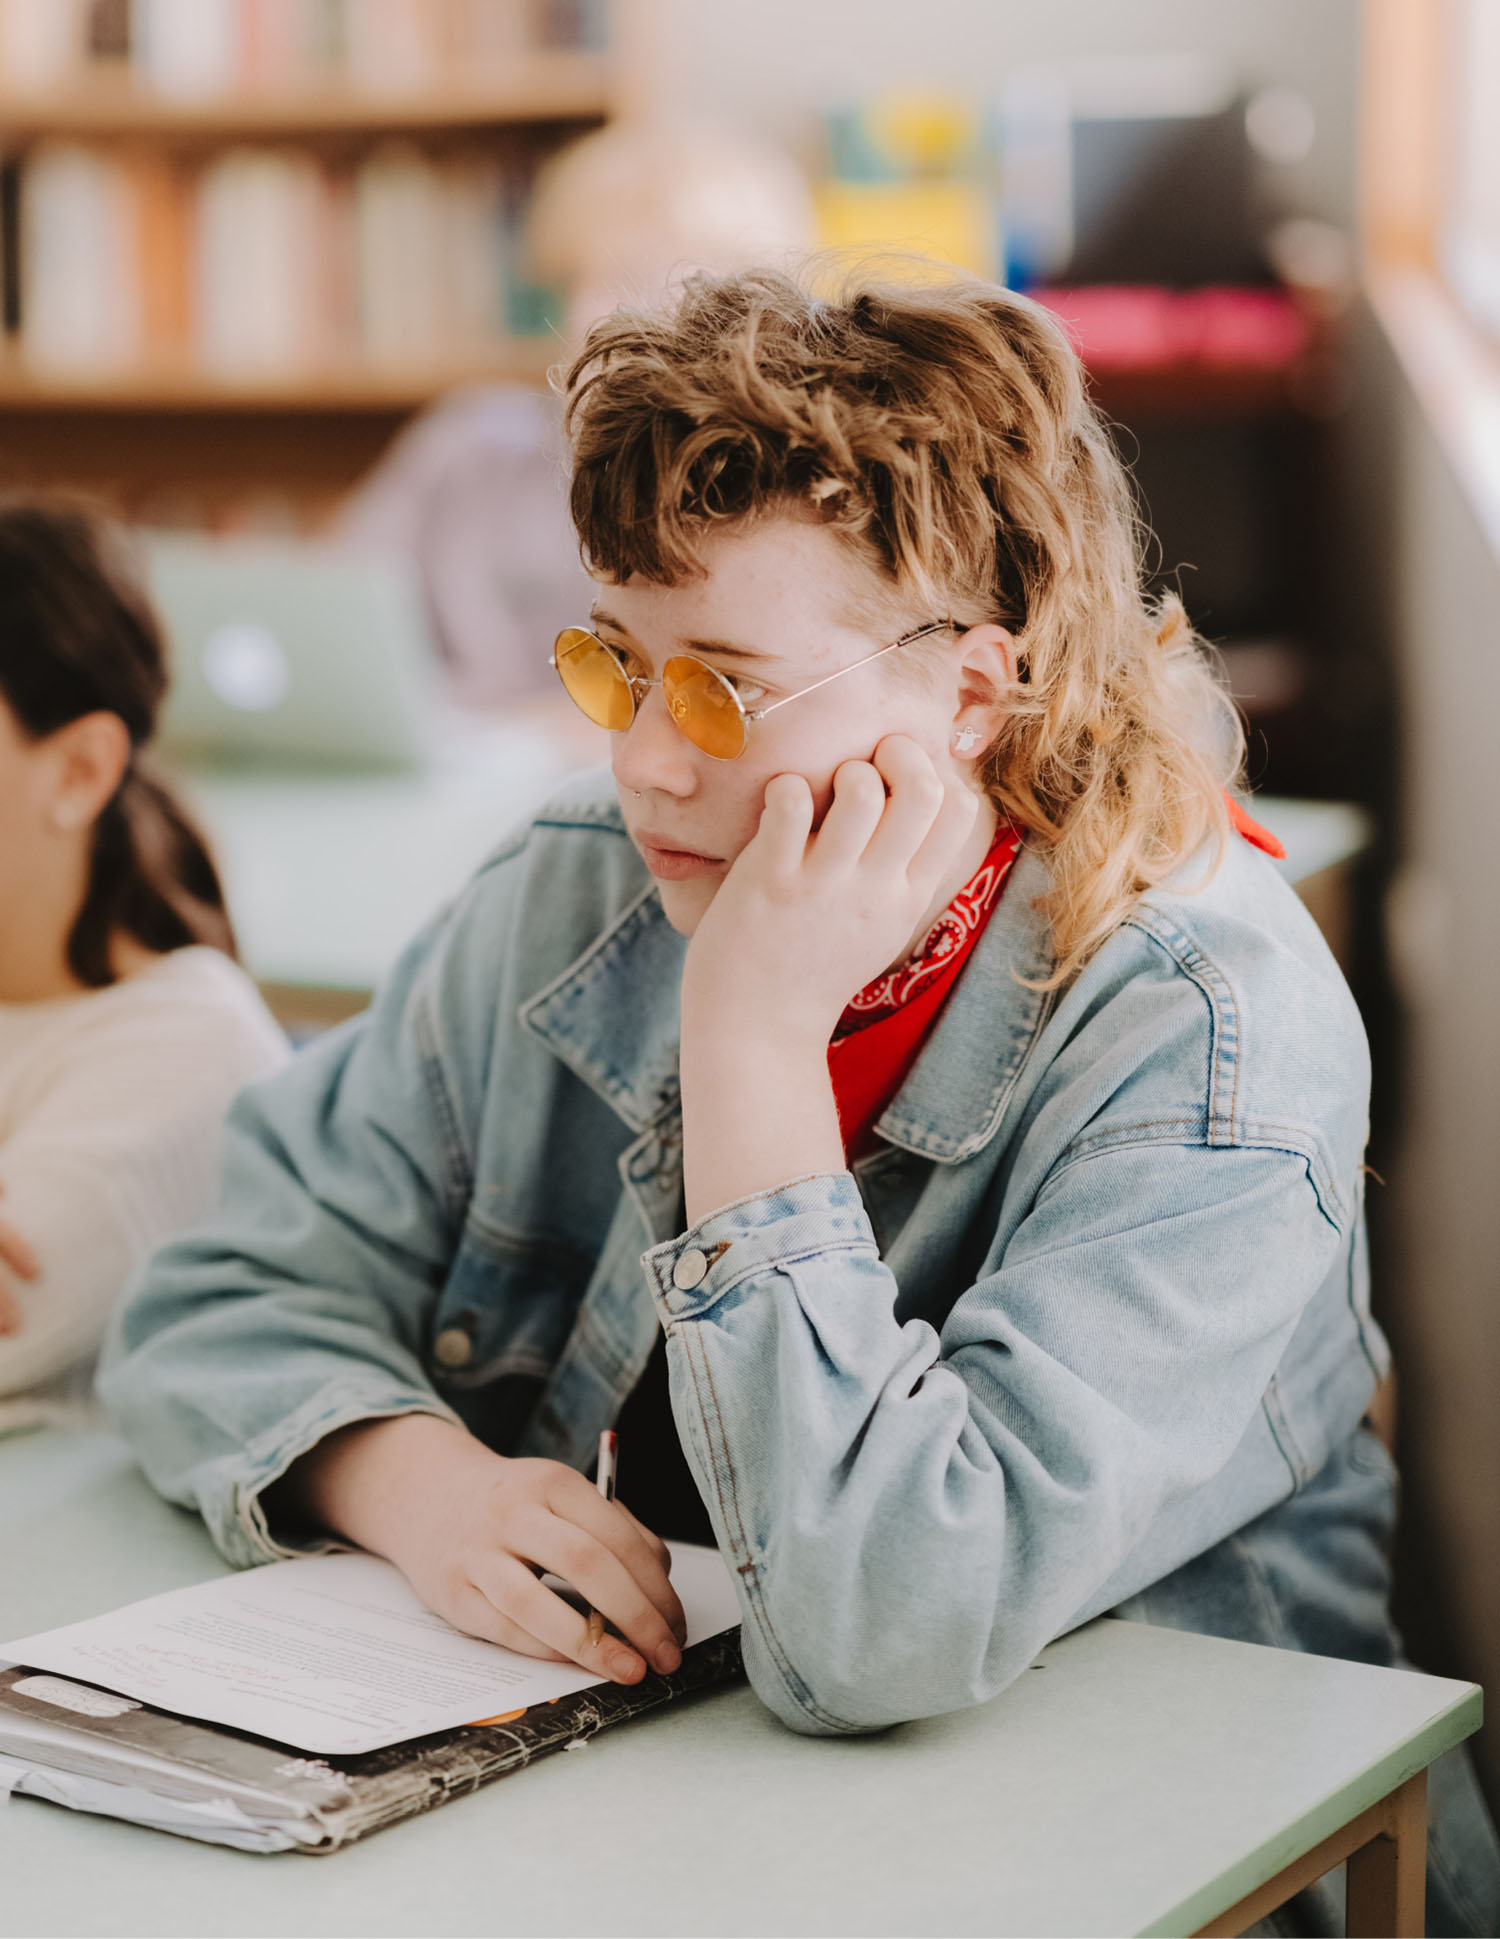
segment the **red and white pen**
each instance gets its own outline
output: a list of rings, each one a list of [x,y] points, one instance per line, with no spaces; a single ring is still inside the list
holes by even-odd
[[[596,1478],[597,1491],[606,1500],[613,1500],[615,1495],[618,1448],[618,1434],[610,1428],[600,1433]],[[594,1646],[602,1641],[605,1620],[602,1614],[591,1607],[589,1611],[587,1637],[590,1645]]]

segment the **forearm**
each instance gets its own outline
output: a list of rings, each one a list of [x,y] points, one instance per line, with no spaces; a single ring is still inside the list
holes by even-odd
[[[845,1169],[846,1160],[824,1044],[779,1041],[774,1034],[695,1017],[685,1008],[681,1066],[684,1142],[684,1182],[688,1221],[694,1224],[715,1209],[798,1177]]]
[[[262,1505],[270,1524],[328,1532],[372,1553],[388,1554],[390,1530],[408,1525],[430,1505],[435,1490],[448,1487],[471,1466],[493,1467],[496,1457],[462,1427],[433,1415],[409,1413],[394,1417],[360,1421],[335,1432],[299,1458],[263,1495]]]
[[[669,1330],[673,1412],[744,1606],[747,1658],[758,1693],[793,1728],[850,1730],[962,1705],[990,1692],[985,1661],[1014,1546],[1004,1469],[973,1432],[964,1382],[938,1361],[939,1341],[929,1325],[895,1319],[896,1287],[876,1248],[853,1181],[847,1174],[806,1178],[712,1214],[689,1235],[712,1261],[699,1285],[678,1289],[672,1272],[680,1241],[646,1256]]]
[[[1286,1153],[1133,1146],[1061,1168],[999,1260],[948,1307],[941,1326],[896,1315],[901,1295],[849,1174],[809,1177],[718,1210],[645,1258],[658,1308],[668,1327],[674,1416],[745,1607],[747,1667],[762,1697],[796,1728],[863,1729],[989,1697],[1110,1586],[1117,1600],[1173,1569],[1280,1498],[1287,1476],[1277,1456],[1216,1493],[1216,1480],[1239,1448],[1304,1306],[1332,1267],[1339,1243],[1298,1160]],[[684,1244],[708,1257],[707,1271],[677,1282]],[[909,1305],[919,1299],[920,1264],[905,1288]],[[1255,1243],[1225,1247],[1224,1228]]]

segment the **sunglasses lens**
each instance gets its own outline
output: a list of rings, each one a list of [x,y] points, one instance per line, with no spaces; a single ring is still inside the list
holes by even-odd
[[[714,758],[733,759],[743,752],[746,742],[745,717],[730,687],[712,668],[693,658],[684,656],[668,659],[663,670],[663,694],[675,724],[694,745]]]
[[[588,630],[573,626],[558,634],[553,651],[557,670],[568,695],[591,722],[613,731],[621,731],[629,726],[634,716],[633,692],[618,659]]]

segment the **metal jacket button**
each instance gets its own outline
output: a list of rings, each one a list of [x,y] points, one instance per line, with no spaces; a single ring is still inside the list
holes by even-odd
[[[436,1337],[433,1350],[436,1360],[445,1367],[456,1368],[467,1364],[474,1351],[473,1342],[468,1332],[461,1327],[454,1326],[443,1329]]]
[[[679,1255],[673,1266],[672,1279],[674,1286],[682,1290],[689,1290],[699,1285],[708,1272],[708,1261],[703,1251],[697,1248],[689,1248]]]

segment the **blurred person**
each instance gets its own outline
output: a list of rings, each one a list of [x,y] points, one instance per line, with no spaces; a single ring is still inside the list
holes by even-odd
[[[359,548],[402,550],[416,559],[436,640],[456,698],[480,706],[528,704],[550,715],[555,688],[542,648],[587,603],[590,591],[567,510],[565,443],[558,401],[550,392],[516,384],[460,390],[440,400],[408,426],[340,511],[332,535]],[[538,175],[528,228],[532,273],[566,295],[565,343],[576,348],[589,324],[623,297],[650,302],[693,268],[727,270],[747,262],[778,260],[813,246],[815,224],[810,195],[796,166],[778,152],[715,130],[620,122],[582,138],[557,154]]]
[[[205,844],[170,791],[148,771],[144,757],[167,681],[157,623],[127,569],[118,537],[86,510],[60,501],[0,498],[0,1428],[84,1413],[94,1358],[111,1299],[154,1245],[196,1217],[212,1196],[219,1119],[239,1084],[278,1066],[286,1052],[281,1034],[238,963],[219,881]]]
[[[769,271],[690,280],[671,308],[597,322],[567,377],[573,515],[595,583],[595,604],[557,639],[555,666],[578,709],[612,733],[610,776],[582,777],[519,830],[406,955],[374,1008],[249,1095],[233,1116],[219,1211],[159,1254],[111,1327],[100,1392],[161,1492],[200,1511],[226,1558],[242,1566],[349,1541],[394,1561],[429,1606],[470,1633],[626,1683],[677,1665],[684,1627],[662,1537],[712,1539],[732,1570],[752,1686],[792,1730],[849,1735],[987,1700],[1057,1635],[1100,1613],[1384,1664],[1400,1660],[1387,1602],[1396,1470],[1363,1417],[1389,1355],[1369,1309],[1361,1191],[1370,1066],[1359,1015],[1324,941],[1234,795],[1244,753],[1236,719],[1176,600],[1148,601],[1128,484],[1065,336],[1042,308],[982,282],[902,290],[857,281],[838,299]],[[1430,1929],[1494,1931],[1500,1858],[1465,1757],[1433,1767]],[[624,1501],[604,1501],[586,1479],[602,1427],[620,1425]],[[1341,1930],[1329,1885],[1301,1898],[1288,1929]],[[540,1577],[561,1574],[615,1625],[602,1641]]]

